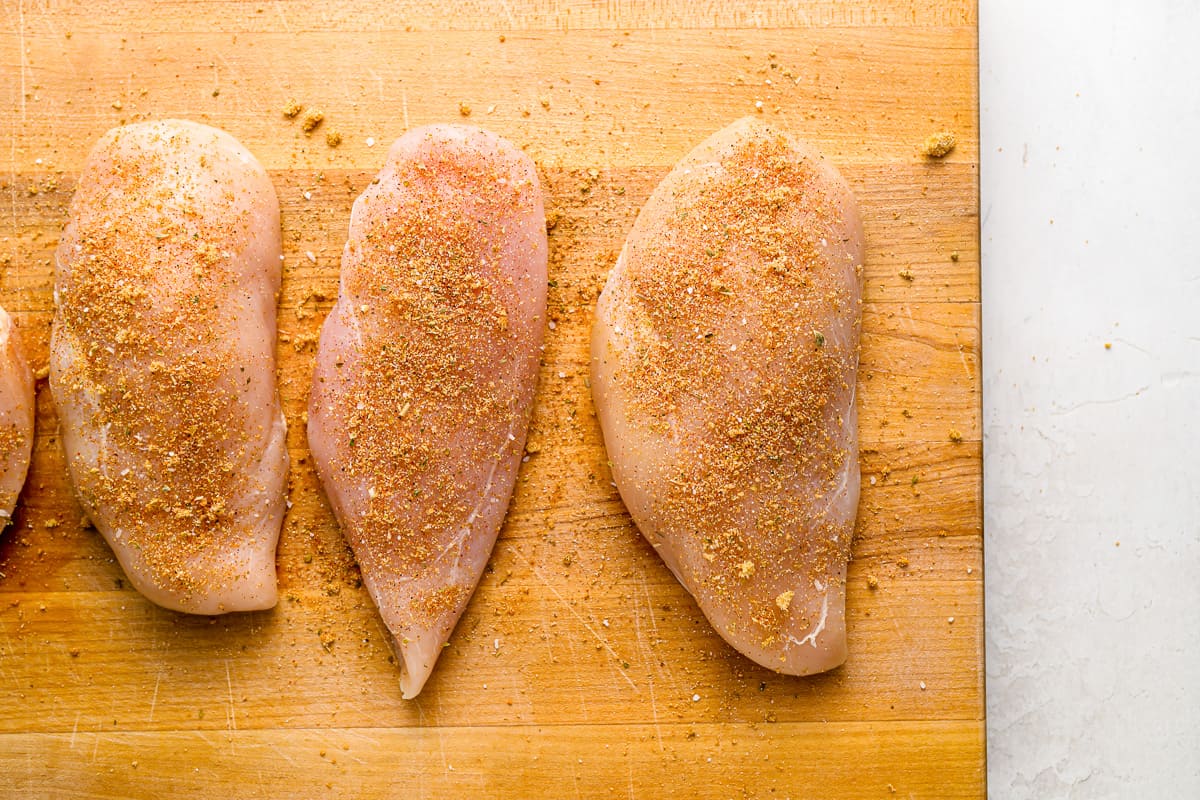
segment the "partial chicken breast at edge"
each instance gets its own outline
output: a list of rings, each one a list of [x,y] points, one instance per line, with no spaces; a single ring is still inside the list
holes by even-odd
[[[22,351],[17,330],[12,319],[4,309],[0,308],[0,529],[7,525],[11,517],[27,475],[32,451],[35,419],[35,385],[32,373]]]

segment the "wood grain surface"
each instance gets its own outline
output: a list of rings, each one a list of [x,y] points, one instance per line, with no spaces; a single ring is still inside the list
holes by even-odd
[[[16,317],[34,369],[45,367],[52,309],[52,258],[77,173],[93,142],[113,124],[184,116],[231,131],[269,168],[282,204],[286,262],[280,305],[279,384],[289,422],[291,504],[277,554],[283,600],[273,611],[203,619],[160,610],[131,590],[99,534],[84,524],[67,480],[52,399],[40,380],[35,460],[13,524],[0,541],[0,793],[14,797],[462,797],[982,797],[984,758],[976,10],[974,2],[783,0],[762,3],[556,0],[445,2],[200,2],[4,0],[0,16],[0,270],[0,302]],[[674,162],[708,134],[744,114],[757,114],[810,140],[839,166],[860,198],[868,239],[860,401],[863,490],[847,594],[850,656],[844,668],[810,679],[782,677],[752,664],[722,642],[630,522],[612,483],[585,379],[592,306],[640,207]],[[527,460],[489,568],[426,689],[415,702],[402,702],[385,635],[319,488],[303,436],[303,417],[318,327],[333,301],[351,204],[380,167],[388,144],[410,126],[464,120],[507,136],[535,157],[544,181],[550,218],[550,319]],[[280,112],[291,98],[325,117],[312,136]],[[952,130],[958,147],[942,161],[920,155],[926,135]]]

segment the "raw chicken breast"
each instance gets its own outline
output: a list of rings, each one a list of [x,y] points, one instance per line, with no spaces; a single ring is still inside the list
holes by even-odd
[[[533,162],[508,142],[482,130],[461,126],[434,126],[412,130],[394,143],[382,172],[354,205],[342,266],[339,299],[322,328],[309,412],[308,438],[320,476],[335,513],[358,559],[365,583],[393,639],[393,648],[401,663],[400,685],[405,699],[419,694],[481,576],[501,525],[517,474],[531,411],[546,309],[547,247],[542,196]]]
[[[859,493],[855,380],[858,355],[863,239],[860,218],[846,183],[822,157],[795,139],[746,118],[712,136],[693,151],[664,179],[642,210],[600,298],[592,342],[593,395],[617,485],[633,519],[721,636],[751,659],[778,672],[803,675],[830,669],[845,661],[845,577]]]
[[[11,318],[4,309],[0,308],[0,530],[10,520],[28,470],[32,450],[35,415],[35,392],[34,379],[20,347],[19,336]]]
[[[267,174],[249,152],[227,133],[189,121],[160,121],[113,129],[100,140],[83,168],[57,253],[50,383],[60,417],[69,470],[83,508],[112,547],[133,585],[152,601],[170,609],[203,614],[271,608],[276,602],[275,550],[285,508],[286,451],[284,421],[275,386],[276,295],[281,281],[281,234],[277,200]]]

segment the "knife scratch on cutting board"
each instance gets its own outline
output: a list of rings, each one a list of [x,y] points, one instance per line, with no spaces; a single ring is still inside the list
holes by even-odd
[[[233,731],[237,731],[236,716],[232,688],[231,675],[230,670],[229,661],[225,659],[225,667],[229,700],[229,712],[228,716],[229,726],[229,730]]]
[[[522,555],[517,552],[516,556],[526,564],[534,575],[586,629],[593,637],[597,639],[612,657],[619,663],[627,660],[618,655],[606,638],[592,627],[588,622],[557,590],[552,584],[548,582],[538,569]],[[618,672],[633,689],[637,689],[636,683],[622,672]]]

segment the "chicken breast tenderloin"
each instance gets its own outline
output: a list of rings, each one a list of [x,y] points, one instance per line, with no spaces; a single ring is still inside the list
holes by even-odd
[[[832,669],[846,659],[845,576],[859,494],[855,376],[858,360],[863,236],[860,218],[847,184],[821,156],[792,137],[745,118],[703,141],[662,181],[641,212],[599,300],[592,342],[593,394],[616,482],[633,519],[721,636],[750,659],[778,672],[801,675]]]
[[[531,411],[546,311],[547,249],[542,195],[533,162],[508,142],[482,130],[461,126],[433,126],[410,131],[394,143],[381,174],[354,204],[342,265],[339,298],[322,329],[309,409],[308,438],[317,468],[336,516],[358,559],[365,584],[393,638],[404,698],[419,694],[482,574],[506,511],[517,475]]]
[[[276,603],[275,550],[285,508],[286,452],[284,419],[275,387],[276,296],[281,280],[281,237],[278,204],[266,172],[243,146],[223,131],[186,121],[159,121],[114,128],[99,141],[82,170],[56,257],[55,306],[49,382],[57,405],[70,474],[83,507],[113,549],[133,585],[154,603],[179,611],[207,614],[270,608]]]
[[[32,451],[35,416],[35,385],[32,373],[22,351],[17,330],[11,318],[4,309],[0,307],[0,531],[8,524],[27,475]]]

